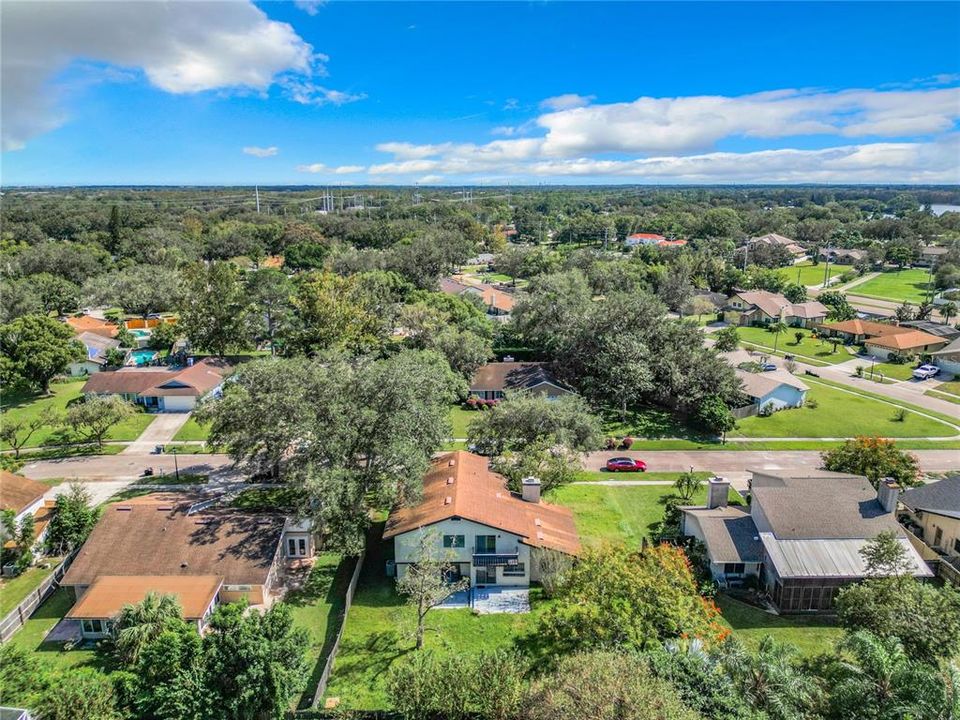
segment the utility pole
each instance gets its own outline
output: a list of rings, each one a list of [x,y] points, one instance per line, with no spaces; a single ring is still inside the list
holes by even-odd
[[[830,256],[829,249],[826,256],[824,279],[823,288],[826,288],[829,280],[829,276]]]
[[[256,206],[256,211],[259,215],[260,211],[260,203],[258,186],[255,186]]]

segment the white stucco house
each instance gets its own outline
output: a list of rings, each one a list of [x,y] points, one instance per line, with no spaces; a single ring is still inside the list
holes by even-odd
[[[129,367],[110,372],[101,372],[91,376],[82,389],[83,395],[118,395],[127,400],[159,412],[188,412],[194,409],[199,401],[205,397],[218,395],[231,368],[226,363],[212,359],[206,359],[193,365],[177,370],[158,367]]]
[[[421,532],[426,529],[437,531],[438,541],[451,557],[453,578],[467,578],[474,587],[498,585],[525,586],[539,579],[538,551],[545,548],[576,556],[580,550],[579,539],[570,509],[548,504],[541,500],[539,480],[524,480],[522,495],[507,490],[505,477],[489,470],[487,458],[464,451],[458,451],[437,457],[424,478],[423,499],[415,505],[394,509],[387,522],[383,539],[393,539],[397,574],[401,578],[414,560]]]

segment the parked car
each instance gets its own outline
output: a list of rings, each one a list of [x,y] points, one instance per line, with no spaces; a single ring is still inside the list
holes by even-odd
[[[606,469],[611,472],[645,472],[647,468],[645,461],[626,457],[616,457],[608,460],[606,464]]]
[[[925,380],[935,376],[939,373],[940,369],[938,366],[930,364],[926,364],[919,367],[913,371],[913,377],[919,380]]]
[[[777,365],[770,363],[766,363],[761,366],[761,371],[765,372],[777,371]]]

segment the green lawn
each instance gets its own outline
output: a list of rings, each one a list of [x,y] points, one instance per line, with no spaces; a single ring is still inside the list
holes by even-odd
[[[738,421],[737,429],[729,433],[728,437],[799,437],[804,438],[849,437],[860,435],[875,435],[894,438],[925,437],[949,437],[958,434],[956,430],[943,422],[908,412],[904,421],[894,421],[894,415],[897,408],[872,397],[859,396],[808,378],[803,378],[810,388],[807,397],[807,406],[777,412],[767,417],[755,416]],[[815,409],[808,405],[812,399],[818,405]]]
[[[960,400],[960,380],[952,380],[952,381],[940,383],[933,390],[938,393],[945,394],[950,394],[955,396]]]
[[[183,426],[178,431],[174,437],[174,441],[204,441],[208,440],[210,428],[210,424],[199,424],[192,415]]]
[[[339,698],[343,707],[351,709],[374,710],[389,707],[385,687],[387,674],[393,664],[414,650],[415,613],[394,590],[394,581],[384,575],[384,562],[392,553],[392,543],[369,542],[366,560],[347,619],[341,644],[325,696]],[[535,588],[531,590],[532,612],[525,614],[474,615],[469,609],[434,610],[427,617],[426,647],[438,653],[466,653],[514,647],[533,636],[539,618],[549,605],[549,601],[543,600],[539,590]],[[376,538],[382,530],[382,524],[374,528]]]
[[[881,362],[875,363],[865,360],[862,364],[864,369],[864,373],[863,377],[874,380],[879,380],[880,375],[884,378],[896,380],[909,380],[912,376],[913,370],[917,367],[916,363],[912,363],[896,364],[888,362]]]
[[[654,526],[662,519],[665,501],[676,492],[668,485],[631,486],[583,485],[578,484],[564,486],[551,493],[547,501],[568,507],[573,511],[576,526],[582,542],[587,545],[597,545],[605,542],[622,543],[635,547],[639,545],[644,537],[649,537]],[[650,473],[649,479],[675,479],[679,473]],[[704,485],[695,496],[691,504],[703,503],[706,499],[706,489]],[[731,500],[739,502],[739,495],[731,490]],[[711,473],[697,473],[702,478],[707,478]]]
[[[847,361],[854,357],[845,345],[839,344],[835,352],[831,343],[818,338],[814,338],[809,330],[801,328],[789,328],[780,334],[778,340],[775,334],[763,327],[738,327],[738,332],[740,339],[743,344],[762,346],[761,350],[769,353],[777,342],[777,355],[792,354],[801,359],[811,358],[824,364],[835,364]],[[801,332],[803,337],[798,345],[795,336],[796,332]]]
[[[932,389],[925,392],[924,394],[931,397],[956,404],[960,404],[960,396],[952,393],[946,393],[942,392],[937,389]]]
[[[14,578],[5,578],[0,581],[0,617],[4,617],[10,612],[44,581],[53,571],[63,558],[57,557],[43,559],[44,564],[49,564],[48,568],[33,567],[29,568],[20,575]]]
[[[849,290],[849,294],[901,302],[908,301],[919,305],[927,296],[927,291],[930,274],[926,269],[915,268],[900,271],[894,270],[886,271],[862,284],[855,286]]]
[[[82,649],[64,650],[61,644],[43,641],[46,635],[69,610],[73,603],[71,595],[66,589],[60,588],[53,593],[36,611],[33,615],[9,642],[14,645],[22,647],[33,652],[44,662],[54,667],[64,669],[74,667],[88,667],[103,668],[107,665],[108,657],[94,649]]]
[[[842,631],[832,618],[820,616],[774,616],[759,609],[724,595],[718,595],[716,599],[725,621],[748,648],[755,649],[766,635],[772,636],[778,641],[794,645],[805,655],[813,655],[832,651],[835,643],[842,635]]]
[[[81,396],[80,390],[84,384],[84,380],[51,384],[51,396],[28,395],[11,393],[5,394],[2,404],[3,422],[16,422],[37,418],[45,408],[52,408],[54,412],[63,415],[66,411],[68,405],[79,400]],[[108,435],[108,440],[128,441],[136,439],[156,416],[143,413],[137,413],[113,428]],[[59,444],[77,441],[71,430],[60,427],[43,427],[32,435],[29,442],[30,447],[37,447],[47,444]],[[6,443],[0,443],[0,449],[10,448]]]
[[[294,508],[296,497],[295,491],[288,487],[279,486],[279,487],[263,489],[255,488],[246,489],[239,493],[231,502],[232,507],[248,511],[286,510]]]
[[[467,438],[467,426],[484,410],[468,410],[463,408],[458,405],[451,408],[449,415],[452,431],[452,438]]]
[[[825,267],[824,261],[815,266],[810,260],[790,267],[781,268],[779,273],[790,284],[798,283],[805,286],[821,285],[824,281]],[[841,265],[829,264],[829,278],[854,269],[849,265]]]
[[[344,609],[346,589],[354,567],[354,560],[342,560],[339,554],[332,553],[319,553],[311,572],[303,587],[288,594],[284,602],[290,606],[294,624],[307,631],[309,638],[307,655],[311,673],[308,683],[297,705],[304,710],[309,707],[341,623]]]
[[[688,425],[674,413],[663,408],[646,407],[628,410],[624,420],[619,412],[613,411],[607,413],[604,417],[603,431],[607,436],[641,438],[648,440],[668,440],[681,439],[685,442],[712,442],[712,436]]]

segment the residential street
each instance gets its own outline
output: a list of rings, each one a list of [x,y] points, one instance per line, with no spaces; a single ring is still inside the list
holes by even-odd
[[[78,457],[38,461],[27,463],[20,472],[29,478],[41,480],[55,478],[93,480],[120,480],[133,481],[141,477],[145,468],[153,467],[156,474],[173,474],[177,466],[181,472],[210,475],[213,482],[236,479],[241,475],[231,468],[232,462],[228,455],[216,454],[171,455],[155,455],[142,452],[113,455]]]

